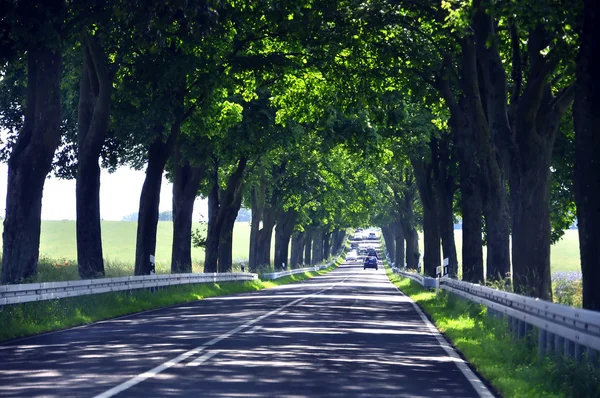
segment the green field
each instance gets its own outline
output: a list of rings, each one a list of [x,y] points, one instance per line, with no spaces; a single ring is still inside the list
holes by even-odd
[[[552,272],[581,271],[580,264],[579,243],[577,230],[566,230],[562,239],[551,247],[551,264]],[[455,242],[457,250],[459,264],[462,263],[462,230],[455,230]],[[423,250],[423,237],[422,233],[419,233],[419,246],[422,253]],[[484,261],[485,263],[486,249],[487,248],[483,247]]]
[[[125,221],[102,221],[102,234],[104,258],[110,262],[130,264],[133,266],[134,261],[137,223]],[[76,232],[75,221],[43,221],[41,234],[40,251],[41,256],[53,259],[65,259],[71,261],[75,261],[77,257],[76,252]],[[157,268],[170,268],[172,238],[172,222],[160,221],[158,225],[156,255]],[[234,228],[233,245],[233,257],[235,263],[248,258],[250,228],[249,223],[236,223]],[[192,248],[192,258],[194,265],[204,262],[204,250],[199,248]],[[194,229],[199,228],[200,224],[194,224]]]
[[[104,256],[108,263],[108,267],[113,266],[124,269],[122,271],[114,270],[118,274],[124,273],[128,274],[133,272],[137,223],[124,221],[102,221],[103,246]],[[40,250],[42,256],[54,260],[64,259],[72,262],[76,261],[75,221],[43,221]],[[551,263],[553,272],[564,271],[580,271],[578,236],[577,230],[566,230],[563,238],[551,248]],[[158,222],[156,258],[158,272],[169,272],[172,240],[172,222]],[[234,263],[238,263],[248,258],[250,227],[249,223],[236,223],[234,228],[233,255]],[[195,272],[201,270],[200,265],[204,260],[204,250],[197,248],[192,248],[192,258]],[[462,230],[455,230],[456,245],[460,264],[461,258]],[[422,251],[423,240],[421,233],[419,243]],[[193,228],[199,228],[201,224],[197,223]]]

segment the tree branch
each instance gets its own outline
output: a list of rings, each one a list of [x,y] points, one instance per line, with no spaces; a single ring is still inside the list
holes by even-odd
[[[509,23],[509,31],[511,39],[512,53],[512,71],[511,75],[513,82],[513,87],[511,97],[511,106],[516,106],[519,96],[521,92],[522,84],[522,76],[521,59],[520,42],[515,22],[512,19]]]

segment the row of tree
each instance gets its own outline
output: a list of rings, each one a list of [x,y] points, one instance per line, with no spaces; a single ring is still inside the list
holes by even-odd
[[[424,234],[424,272],[432,276],[440,262],[440,245],[444,256],[450,259],[450,273],[457,275],[457,257],[453,235],[453,214],[459,214],[463,219],[462,278],[473,282],[511,278],[517,292],[551,300],[550,246],[577,217],[579,226],[585,308],[600,309],[600,295],[590,286],[599,280],[597,251],[598,231],[588,223],[598,218],[598,206],[589,204],[598,196],[597,139],[592,122],[597,118],[597,87],[593,81],[598,68],[588,61],[597,27],[592,22],[597,16],[597,5],[592,2],[560,2],[538,1],[496,2],[476,0],[472,2],[377,2],[361,27],[368,58],[380,61],[375,72],[390,78],[375,88],[380,94],[371,119],[379,122],[379,134],[389,138],[389,148],[398,159],[394,168],[378,173],[389,207],[380,209],[391,222],[382,224],[389,248],[394,240],[396,262],[414,266],[412,230],[415,218],[411,206],[415,193],[419,194]],[[487,245],[485,276],[482,245]],[[404,260],[403,240],[410,255]]]
[[[326,45],[318,20],[337,16],[337,6],[301,4],[291,8],[265,2],[257,4],[168,1],[149,2],[143,9],[120,2],[75,2],[55,1],[8,1],[1,17],[2,80],[1,103],[2,126],[10,132],[3,152],[9,166],[7,205],[3,236],[2,283],[13,283],[36,276],[38,262],[41,201],[44,181],[51,170],[60,177],[76,179],[77,225],[77,256],[80,278],[91,278],[104,276],[99,206],[100,166],[112,169],[124,164],[147,171],[140,198],[135,264],[136,275],[149,273],[149,257],[155,251],[161,181],[165,171],[173,183],[173,232],[172,272],[191,271],[191,234],[193,202],[199,193],[208,198],[209,214],[205,266],[207,272],[231,270],[231,230],[243,200],[254,210],[253,217],[264,222],[254,223],[253,238],[269,243],[274,224],[281,226],[276,234],[289,237],[293,231],[307,229],[305,241],[322,241],[326,250],[313,249],[318,260],[330,251],[328,240],[333,233],[334,246],[339,246],[340,202],[324,207],[335,195],[326,186],[334,177],[316,166],[333,167],[326,158],[340,143],[336,132],[324,138],[318,132],[331,128],[337,119],[344,119],[343,101],[328,106],[341,114],[300,124],[284,114],[285,101],[303,93],[299,83],[308,78],[318,81],[322,76],[313,63],[330,63],[333,57],[321,48]],[[307,151],[314,151],[313,162],[304,169]],[[252,268],[271,260],[263,254],[258,262],[252,261]],[[263,253],[264,243],[250,252]],[[277,252],[287,254],[286,242]],[[276,263],[288,263],[280,254]],[[292,153],[304,163],[291,160]]]
[[[591,62],[597,30],[597,6],[591,1],[522,0],[513,2],[494,2],[357,0],[274,2],[152,0],[142,9],[115,1],[8,1],[0,21],[1,78],[0,111],[2,126],[10,132],[4,155],[10,167],[3,238],[2,283],[14,283],[36,274],[39,242],[41,198],[45,177],[50,173],[77,180],[77,239],[79,268],[82,279],[104,275],[98,198],[100,166],[112,169],[124,164],[147,171],[140,199],[135,274],[149,273],[148,257],[155,252],[160,186],[164,172],[173,183],[173,272],[191,271],[192,213],[194,200],[199,194],[209,199],[205,271],[230,271],[233,223],[242,204],[253,210],[249,257],[251,270],[269,262],[270,239],[275,229],[275,265],[318,261],[339,244],[345,227],[379,223],[397,262],[416,267],[418,256],[417,228],[424,228],[424,272],[433,274],[442,254],[450,259],[453,276],[459,270],[453,234],[454,215],[463,219],[462,277],[470,281],[512,277],[516,291],[551,299],[550,244],[577,217],[579,223],[585,308],[600,308],[600,294],[591,287],[599,280],[598,251],[598,134],[593,134],[597,117],[597,67]],[[482,245],[488,245],[485,275]]]

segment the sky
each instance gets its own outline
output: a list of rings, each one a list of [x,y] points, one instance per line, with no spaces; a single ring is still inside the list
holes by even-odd
[[[101,219],[106,220],[120,221],[125,216],[138,211],[141,191],[145,175],[145,171],[137,171],[123,166],[114,173],[110,174],[106,170],[102,170],[101,178],[100,197]],[[76,216],[75,180],[63,180],[55,178],[48,178],[45,183],[42,204],[42,220],[74,220]],[[160,199],[160,212],[172,210],[172,185],[163,177]],[[2,216],[5,211],[8,167],[5,163],[0,163],[0,205]],[[201,216],[207,214],[207,201],[199,198],[195,201],[194,212],[194,221],[199,221]]]

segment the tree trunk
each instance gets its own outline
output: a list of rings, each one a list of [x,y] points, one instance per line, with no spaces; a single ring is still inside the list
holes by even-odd
[[[232,242],[233,228],[237,214],[241,206],[243,179],[244,181],[244,173],[247,163],[247,158],[243,157],[239,161],[235,170],[228,179],[226,188],[223,192],[219,190],[218,172],[218,163],[215,161],[212,178],[213,184],[209,197],[209,217],[206,252],[205,253],[205,272],[229,272],[232,268]]]
[[[396,267],[403,267],[405,264],[405,248],[404,244],[405,238],[405,233],[404,226],[402,222],[398,220],[393,225],[393,235],[395,239],[394,245],[395,249],[395,257],[393,257]]]
[[[452,123],[457,145],[457,152],[459,160],[459,181],[461,192],[462,236],[462,279],[469,282],[478,283],[484,283],[483,255],[482,224],[482,200],[481,202],[479,167],[474,153],[472,132],[467,119],[458,106],[452,113]]]
[[[408,269],[416,270],[418,267],[420,254],[419,252],[418,237],[418,233],[414,227],[409,227],[406,233],[406,264]],[[398,244],[395,249],[398,250]]]
[[[175,158],[173,172],[173,235],[171,269],[171,273],[188,273],[192,272],[191,246],[192,236],[193,210],[195,200],[198,193],[201,180],[205,173],[205,167],[201,166],[191,166],[189,160],[182,164],[179,158],[181,153],[179,149]]]
[[[323,231],[323,261],[328,261],[331,255],[331,232],[327,231]]]
[[[291,268],[298,268],[300,264],[302,264],[304,245],[304,232],[296,232],[292,237],[291,251],[291,255],[290,264]]]
[[[289,245],[290,239],[296,222],[297,214],[293,209],[286,211],[280,211],[278,217],[275,238],[275,251],[274,264],[276,268],[291,268],[292,264],[288,261]]]
[[[575,196],[577,207],[581,264],[583,283],[583,308],[591,310],[600,311],[600,289],[596,286],[600,279],[600,211],[600,179],[598,154],[600,153],[600,115],[598,111],[600,107],[600,72],[594,59],[594,55],[600,52],[600,43],[597,39],[600,35],[600,8],[598,2],[593,0],[584,0],[584,19],[581,43],[577,66],[577,77],[576,96],[574,108],[576,154],[575,165]]]
[[[228,209],[221,208],[219,213],[223,213],[223,222],[221,228],[219,240],[218,259],[218,272],[232,272],[233,264],[232,252],[233,244],[233,231],[238,213],[241,206],[241,191],[239,195]]]
[[[261,204],[257,187],[253,186],[251,190],[251,226],[249,249],[249,266],[250,272],[256,272],[258,265],[257,258],[258,236],[263,211],[263,207]]]
[[[463,88],[465,95],[465,107],[473,133],[473,144],[476,149],[472,152],[477,153],[477,161],[480,167],[480,178],[481,196],[485,220],[487,239],[487,277],[492,280],[502,278],[510,272],[510,243],[509,212],[506,187],[506,181],[497,157],[482,100],[481,88],[479,84],[475,45],[471,38],[464,38],[461,43],[463,52]]]
[[[395,263],[396,259],[395,249],[396,245],[395,235],[394,230],[391,224],[381,227],[381,229],[386,247],[390,260]],[[404,264],[394,264],[398,267],[402,266]],[[404,247],[404,242],[402,242],[402,246]]]
[[[82,279],[94,278],[104,276],[104,267],[102,249],[101,226],[99,197],[100,181],[99,157],[105,138],[109,123],[112,88],[112,74],[109,70],[105,54],[96,37],[87,35],[82,44],[84,56],[83,69],[80,84],[80,88],[78,112],[78,162],[76,182],[76,218],[77,254],[79,269],[79,274]]]
[[[545,90],[539,90],[542,97],[539,102],[522,99],[515,112],[515,121],[514,130],[517,146],[511,153],[510,188],[513,239],[512,245],[513,274],[515,291],[551,301],[552,296],[550,260],[551,230],[549,190],[553,148],[560,122],[564,114],[571,105],[575,90],[571,88],[555,97],[551,93],[549,84]]]
[[[341,231],[335,231],[331,232],[331,253],[336,255],[339,251],[341,247],[342,239]]]
[[[42,193],[47,174],[50,172],[54,153],[59,144],[61,119],[60,88],[62,57],[60,50],[42,47],[37,49],[30,49],[27,55],[28,61],[27,94],[24,123],[8,161],[8,174],[5,218],[4,222],[1,284],[19,283],[24,279],[28,279],[37,275],[40,236]]]
[[[218,166],[215,161],[213,172],[212,170],[212,185],[208,197],[208,219],[207,234],[205,252],[204,273],[213,273],[217,272],[217,267],[219,243],[220,231],[221,227],[219,224],[219,193],[218,170]]]
[[[423,208],[424,249],[424,272],[426,276],[434,277],[436,274],[436,268],[441,265],[440,258],[441,257],[440,248],[439,208],[437,196],[434,187],[431,165],[419,159],[413,159],[412,161]]]
[[[311,265],[315,265],[321,263],[323,260],[323,233],[321,228],[313,230],[312,258]]]
[[[300,241],[298,244],[298,257],[296,262],[296,266],[299,267],[304,264],[304,255],[306,243],[306,232],[302,232],[298,234],[300,235]]]
[[[273,229],[275,226],[277,214],[276,209],[269,206],[264,209],[262,227],[258,232],[257,240],[256,255],[257,266],[264,265],[269,265],[271,262],[271,246],[273,234]]]
[[[434,167],[435,185],[439,208],[439,215],[440,233],[442,244],[443,258],[449,260],[448,272],[450,277],[456,278],[458,273],[458,264],[454,233],[454,213],[453,208],[455,187],[454,184],[454,177],[452,173],[452,168],[454,161],[453,157],[450,152],[450,146],[448,134],[446,133],[438,140],[436,167]]]
[[[482,205],[480,189],[480,183],[481,179],[478,161],[476,157],[475,138],[468,118],[465,114],[465,107],[464,98],[457,102],[447,79],[442,79],[439,88],[441,93],[449,107],[451,117],[449,123],[455,139],[454,143],[458,159],[459,173],[459,184],[461,193],[462,233],[462,278],[466,281],[478,283],[484,282],[483,258],[482,221]]]
[[[309,229],[305,229],[305,239],[304,256],[304,260],[303,264],[307,266],[312,265],[312,253],[313,235],[313,231]]]
[[[541,176],[536,173],[529,173],[520,177],[520,182],[527,185],[526,192],[511,183],[511,195],[513,222],[513,234],[512,245],[514,277],[514,286],[516,292],[551,301],[550,248],[551,231],[548,196],[549,190],[550,166],[549,162]],[[538,162],[550,161],[549,156],[545,159],[535,158]],[[541,147],[537,156],[544,157]]]
[[[148,161],[145,178],[140,197],[140,202],[138,214],[137,235],[136,243],[135,266],[134,271],[135,275],[147,275],[151,273],[150,256],[155,255],[160,196],[163,172],[167,161],[170,155],[176,131],[172,131],[165,144],[162,140],[159,130],[157,130],[158,136],[148,149]]]

